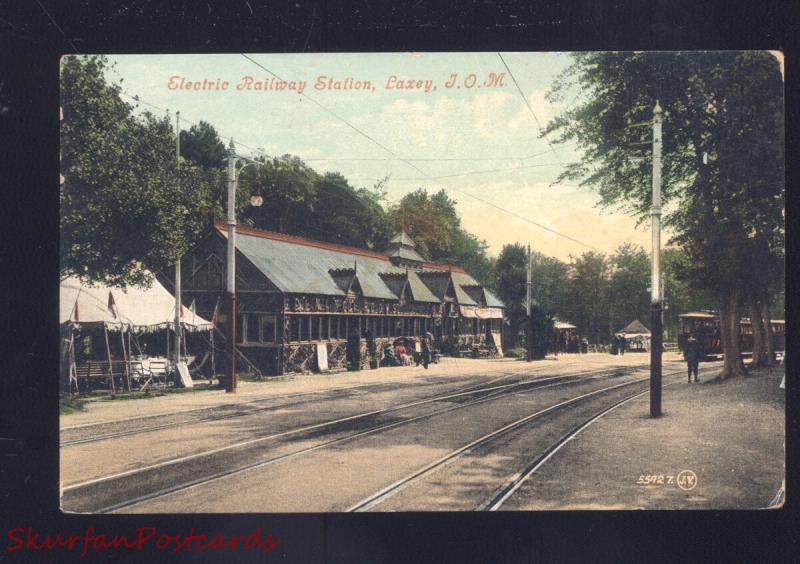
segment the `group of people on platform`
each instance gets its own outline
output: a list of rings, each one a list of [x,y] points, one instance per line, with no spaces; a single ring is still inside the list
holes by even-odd
[[[556,356],[560,353],[566,354],[569,353],[588,353],[588,341],[585,337],[581,337],[573,331],[558,331],[556,334],[556,339],[554,351]]]
[[[421,363],[426,370],[429,364],[437,361],[433,344],[434,338],[430,332],[426,332],[424,336],[420,337],[412,337],[398,338],[392,343],[385,344],[383,348],[383,355],[379,366],[408,366],[414,364],[418,367]]]
[[[611,354],[618,355],[624,355],[627,349],[627,340],[624,333],[618,333],[613,336],[611,343],[610,350]]]

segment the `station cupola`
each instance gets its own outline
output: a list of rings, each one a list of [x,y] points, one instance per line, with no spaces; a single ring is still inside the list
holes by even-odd
[[[391,262],[396,266],[418,269],[421,269],[425,260],[416,250],[416,244],[406,232],[401,230],[390,239],[388,248],[384,251],[389,257]]]

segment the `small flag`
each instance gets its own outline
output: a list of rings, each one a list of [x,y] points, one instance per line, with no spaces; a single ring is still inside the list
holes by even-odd
[[[114,317],[116,320],[117,316],[116,305],[113,295],[113,294],[110,290],[109,294],[107,307],[109,311]]]

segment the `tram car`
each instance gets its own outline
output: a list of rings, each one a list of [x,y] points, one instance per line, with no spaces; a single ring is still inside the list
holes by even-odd
[[[701,342],[702,354],[706,357],[721,355],[722,351],[720,332],[720,323],[718,314],[707,311],[686,313],[680,316],[680,332],[678,338],[679,349],[683,352],[687,339],[691,333]],[[752,353],[753,337],[752,324],[749,319],[741,319],[740,324],[740,351],[744,353]],[[785,351],[785,320],[771,320],[773,336],[773,351]]]

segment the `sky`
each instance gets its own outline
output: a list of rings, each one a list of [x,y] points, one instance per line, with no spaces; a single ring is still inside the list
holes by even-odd
[[[307,54],[215,55],[129,55],[108,57],[114,65],[106,77],[130,96],[139,96],[141,110],[180,112],[182,129],[202,120],[212,123],[226,144],[231,136],[241,156],[296,154],[319,172],[339,171],[355,186],[371,187],[380,179],[388,177],[386,188],[391,202],[420,187],[432,192],[443,188],[456,200],[463,227],[487,242],[490,254],[497,256],[505,243],[529,243],[534,250],[567,261],[592,248],[608,254],[627,241],[649,248],[649,225],[639,225],[621,212],[599,209],[597,194],[576,184],[554,183],[565,164],[581,159],[574,146],[553,144],[539,137],[539,128],[565,108],[545,99],[555,79],[572,62],[568,53],[501,53],[486,53]],[[582,94],[574,91],[569,103]],[[491,79],[504,73],[503,81]]]

